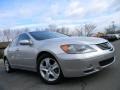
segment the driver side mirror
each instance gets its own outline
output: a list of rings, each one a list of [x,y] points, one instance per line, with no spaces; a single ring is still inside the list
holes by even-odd
[[[20,45],[32,45],[32,41],[30,40],[23,40],[19,41]]]

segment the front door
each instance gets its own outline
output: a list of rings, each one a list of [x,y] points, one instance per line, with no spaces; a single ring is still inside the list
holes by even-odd
[[[15,59],[16,57],[16,62],[17,64],[15,65],[22,67],[34,68],[35,66],[35,51],[33,47],[33,45],[21,45],[20,42],[22,40],[31,40],[31,38],[25,33],[24,33],[20,35],[17,42],[17,46],[16,50],[17,48],[16,53]]]

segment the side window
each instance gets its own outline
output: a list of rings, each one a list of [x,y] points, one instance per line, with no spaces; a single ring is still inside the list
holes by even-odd
[[[17,43],[18,46],[19,42],[19,41],[24,40],[30,40],[30,37],[26,34],[25,33],[21,34],[18,38]]]

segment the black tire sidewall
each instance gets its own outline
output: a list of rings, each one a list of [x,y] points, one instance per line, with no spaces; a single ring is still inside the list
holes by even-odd
[[[10,73],[12,70],[10,65],[7,59],[5,59],[4,62],[5,71],[8,73]],[[9,66],[8,65],[9,70],[7,71],[6,69],[5,62],[7,62]]]

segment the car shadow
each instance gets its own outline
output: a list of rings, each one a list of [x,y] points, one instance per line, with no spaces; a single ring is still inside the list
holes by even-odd
[[[82,85],[86,85],[87,82],[92,82],[97,80],[95,79],[101,79],[103,77],[107,77],[110,73],[111,75],[111,71],[112,69],[113,68],[110,67],[106,68],[100,71],[93,74],[81,77],[77,77],[67,78],[63,78],[61,81],[61,83],[55,85],[76,85],[81,84]],[[35,72],[23,70],[15,69],[13,73],[11,74],[15,74],[18,75],[18,74],[28,78],[31,78],[35,80],[33,81],[37,80],[38,81],[39,80],[41,84],[42,80],[40,78],[39,74]]]

